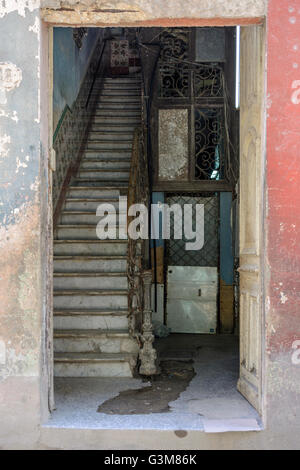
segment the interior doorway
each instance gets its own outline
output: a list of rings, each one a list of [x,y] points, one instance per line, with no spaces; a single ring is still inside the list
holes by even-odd
[[[160,239],[150,246],[150,256],[153,261],[153,319],[172,329],[171,337],[160,340],[158,348],[165,360],[184,360],[184,352],[188,351],[188,360],[204,347],[205,353],[199,362],[205,375],[204,363],[210,360],[209,351],[218,352],[210,365],[212,371],[218,371],[222,354],[228,354],[226,364],[233,357],[240,391],[258,412],[262,413],[262,355],[261,351],[262,321],[262,296],[260,270],[262,247],[262,220],[263,171],[262,152],[264,143],[263,118],[264,95],[263,79],[264,26],[242,27],[241,42],[241,113],[240,126],[235,102],[236,89],[232,84],[236,75],[235,62],[236,29],[232,27],[229,36],[224,35],[224,51],[228,51],[229,38],[233,39],[227,61],[210,60],[209,76],[197,78],[198,64],[189,67],[189,56],[184,56],[181,69],[177,60],[167,67],[164,63],[163,45],[157,54],[157,44],[147,36],[162,36],[162,42],[174,48],[175,28],[143,28],[148,31],[138,31],[140,41],[149,55],[132,56],[124,65],[120,52],[121,70],[107,77],[117,83],[118,77],[130,74],[129,63],[134,69],[133,74],[139,73],[144,63],[149,65],[148,75],[157,83],[151,113],[153,164],[153,193],[159,201],[182,203],[192,200],[204,205],[204,245],[201,251],[185,254],[177,239],[162,243]],[[195,132],[214,120],[214,109],[224,109],[224,97],[219,94],[224,84],[216,71],[215,63],[220,63],[230,79],[226,85],[226,94],[231,87],[231,105],[224,110],[231,116],[232,127],[224,126],[227,143],[235,149],[226,149],[214,124],[214,136],[207,142],[214,147],[214,159],[208,170],[203,163],[203,151],[197,150]],[[165,124],[172,123],[171,117],[165,114],[171,110],[186,111],[187,134],[179,140],[179,147],[186,137],[185,145],[179,156],[184,157],[185,161],[177,181],[175,177],[179,157],[175,152],[173,163],[160,145],[170,141],[171,129],[165,129],[164,139],[160,138]],[[190,39],[186,50],[195,57],[201,53],[201,28],[180,28],[179,34],[184,36],[187,29]],[[125,31],[121,28],[107,28],[109,40],[130,41],[136,37],[136,31]],[[63,404],[60,397],[66,393],[62,377],[57,380],[58,403]],[[61,130],[65,118],[71,113],[68,105],[56,121]],[[240,171],[234,175],[236,179],[225,179],[226,171],[236,172],[239,159]],[[84,205],[85,201],[79,201],[80,187],[74,193],[77,203]],[[75,36],[83,41],[89,32],[82,31]],[[98,380],[93,379],[97,391],[106,380]],[[75,378],[69,377],[66,387],[75,386]],[[198,94],[196,104],[191,98],[195,86]],[[89,101],[94,92],[89,88],[84,97]],[[152,48],[155,59],[150,66],[149,52]],[[205,93],[207,87],[213,95],[213,103]],[[109,52],[99,47],[98,58]],[[221,199],[229,196],[229,204],[222,205]],[[222,276],[224,271],[232,283],[225,282]],[[237,347],[237,333],[240,333],[240,352]],[[71,207],[74,201],[68,200],[69,212],[75,211]],[[63,312],[59,320],[61,326],[66,317]],[[67,184],[60,173],[60,184]],[[99,83],[91,76],[87,82]],[[58,274],[57,281],[58,286],[63,276]],[[227,159],[234,155],[234,165]],[[131,126],[135,115],[131,109]],[[179,43],[180,54],[186,54]],[[238,271],[240,276],[240,285],[236,281]],[[173,176],[169,179],[165,176],[168,171]],[[214,335],[214,339],[209,339],[205,334]],[[79,387],[87,388],[80,380]],[[58,340],[63,344],[63,333]],[[192,335],[179,337],[179,333]],[[205,28],[208,36],[212,30]],[[228,372],[231,378],[233,373],[231,368]],[[92,199],[99,198],[95,192]],[[71,412],[72,393],[69,404]],[[222,337],[222,328],[227,337]],[[82,139],[87,138],[84,130]],[[134,83],[131,92],[136,91]],[[190,340],[192,347],[186,347]],[[97,72],[101,75],[101,65]],[[137,383],[130,382],[135,388]]]

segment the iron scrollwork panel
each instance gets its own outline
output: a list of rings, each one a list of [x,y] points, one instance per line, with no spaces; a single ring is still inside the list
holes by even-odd
[[[216,98],[223,97],[223,94],[222,71],[218,64],[213,64],[209,66],[205,64],[201,64],[193,69],[193,80],[194,98],[201,98],[203,97],[208,98]]]
[[[160,36],[160,40],[162,47],[159,62],[160,88],[160,98],[180,97],[187,98],[189,95],[189,73],[188,66],[183,62],[188,60],[189,48],[189,30],[185,28],[178,28],[174,29],[170,28],[163,31]]]
[[[195,108],[195,117],[194,115],[195,124],[195,180],[222,180],[224,176],[224,112],[223,107],[207,107],[205,108]]]

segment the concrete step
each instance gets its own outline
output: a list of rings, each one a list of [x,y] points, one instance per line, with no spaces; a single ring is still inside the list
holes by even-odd
[[[115,93],[113,94],[109,93],[108,95],[107,91],[103,91],[100,98],[98,102],[102,104],[107,103],[109,104],[114,103],[136,103],[140,104],[141,102],[141,94],[135,92],[135,94],[131,93]]]
[[[141,112],[141,105],[140,101],[132,101],[117,103],[119,102],[105,102],[101,100],[97,104],[95,108],[95,113],[98,114],[101,110],[113,111],[115,110],[125,112],[130,112],[134,111],[137,113]]]
[[[126,225],[127,221],[127,212],[109,213],[105,216],[96,216],[96,212],[90,211],[92,212],[82,211],[63,211],[59,218],[60,225],[90,225],[94,224],[95,226],[105,217],[105,223],[117,225],[120,221],[121,225]]]
[[[54,312],[54,328],[57,329],[128,329],[128,311],[125,309],[98,309],[94,310],[88,309],[56,309]]]
[[[109,289],[107,290],[58,290],[53,292],[53,301],[54,309],[78,308],[85,309],[83,308],[92,309],[98,308],[125,309],[128,304],[128,290],[117,290]]]
[[[122,189],[126,192],[128,186],[128,182],[124,181],[109,181],[101,179],[93,179],[93,180],[85,178],[74,178],[71,185],[75,186],[88,188],[92,188],[100,190],[106,190],[106,191],[110,190],[114,188],[118,189],[119,191]]]
[[[90,273],[54,273],[53,278],[53,286],[56,291],[61,290],[69,290],[67,289],[76,290],[85,290],[90,289],[94,290],[101,289],[128,289],[128,281],[126,273],[123,272],[119,273],[94,272]]]
[[[80,171],[85,170],[94,170],[94,169],[107,171],[111,170],[115,171],[120,170],[124,171],[125,170],[129,171],[131,162],[131,160],[128,156],[127,158],[121,159],[114,158],[109,159],[83,158],[80,165]]]
[[[108,159],[115,160],[113,159],[120,160],[124,160],[128,161],[129,158],[131,161],[131,149],[120,150],[120,149],[116,150],[110,149],[95,150],[85,149],[83,156],[83,160],[87,158],[88,159],[98,160],[100,161]]]
[[[131,97],[135,97],[140,100],[141,100],[141,87],[130,86],[117,87],[105,86],[102,90],[101,95],[101,99],[105,98],[111,98],[114,100],[118,100],[118,98],[122,98],[120,99]]]
[[[135,128],[137,127],[137,124],[133,122],[133,123],[129,124],[131,123],[126,124],[126,122],[117,124],[113,123],[110,123],[106,121],[102,123],[94,123],[91,127],[90,132],[95,132],[102,131],[104,132],[109,131],[107,132],[112,131],[113,133],[120,132],[126,132],[133,133]]]
[[[85,352],[104,353],[138,353],[138,343],[132,338],[131,338],[127,330],[87,329],[80,330],[76,329],[62,330],[54,330],[54,352],[79,353]]]
[[[104,140],[108,141],[109,140],[114,141],[118,140],[119,141],[129,141],[133,139],[134,128],[132,126],[132,130],[127,132],[121,131],[115,131],[108,129],[104,130],[90,131],[88,138],[88,140],[92,140],[91,141],[95,140],[99,141],[100,140]]]
[[[86,211],[90,212],[92,211],[96,213],[97,208],[101,204],[109,204],[113,206],[118,210],[119,206],[119,198],[84,198],[86,199],[80,198],[66,198],[64,208],[67,211]]]
[[[89,169],[81,167],[78,172],[78,177],[80,178],[99,179],[99,176],[103,180],[112,181],[116,180],[121,181],[129,181],[129,169],[111,168],[91,168]]]
[[[96,224],[88,225],[77,225],[58,224],[55,228],[55,239],[68,240],[100,240],[97,235],[96,228]],[[109,240],[118,239],[118,238],[124,239],[123,234],[126,233],[126,226],[115,227],[117,228],[108,228],[107,233],[107,237]],[[119,237],[119,232],[121,236]]]
[[[55,353],[54,358],[54,375],[58,377],[132,377],[136,365],[137,355],[125,353],[120,354],[96,353]]]
[[[98,93],[101,89],[101,93],[106,93],[112,91],[116,93],[120,93],[121,94],[128,91],[132,91],[135,93],[140,93],[141,91],[141,82],[135,83],[136,82],[130,83],[108,83],[106,82],[101,85],[97,83],[95,83],[94,89],[94,93]]]
[[[84,198],[82,199],[91,198],[98,198],[119,197],[123,193],[124,195],[128,193],[122,189],[122,191],[117,187],[112,186],[108,186],[108,185],[100,187],[81,186],[75,185],[77,186],[69,186],[67,193],[68,198]]]
[[[134,113],[131,115],[127,115],[123,113],[122,114],[114,112],[109,115],[103,113],[97,113],[91,120],[91,127],[97,126],[105,124],[110,125],[130,125],[139,126],[141,122],[141,113]]]
[[[130,150],[132,147],[132,139],[124,140],[118,141],[120,140],[100,139],[93,139],[89,138],[87,141],[86,146],[87,149],[111,149],[116,151],[117,150]]]
[[[106,84],[141,84],[141,76],[135,75],[129,75],[125,76],[107,77],[104,78],[103,83]],[[100,76],[98,80],[98,78],[96,78],[95,83],[96,84],[101,80]]]
[[[120,118],[123,117],[125,122],[130,123],[130,117],[132,121],[133,120],[140,122],[141,118],[141,113],[139,108],[138,110],[132,109],[120,109],[102,108],[101,110],[97,110],[94,116],[95,117],[91,119],[92,124],[94,122],[99,122],[97,118],[106,118],[106,121],[110,120],[113,122],[112,118],[116,118],[115,122],[120,122]]]
[[[59,240],[54,240],[54,255],[74,256],[84,256],[88,255],[93,256],[109,256],[120,255],[124,256],[127,255],[128,245],[127,240]]]
[[[111,255],[87,256],[89,255],[81,256],[75,256],[56,255],[54,258],[54,273],[64,273],[69,272],[73,273],[96,272],[126,272],[127,266],[127,256],[123,255]]]

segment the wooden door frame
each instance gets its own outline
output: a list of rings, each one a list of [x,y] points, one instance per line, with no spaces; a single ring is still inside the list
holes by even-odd
[[[49,94],[48,125],[49,141],[51,141],[53,108],[52,110],[52,98],[50,94],[52,89],[53,65],[53,52],[52,48],[53,42],[52,36],[54,27],[66,26],[71,27],[87,27],[91,26],[100,27],[115,27],[116,25],[112,15],[111,24],[92,24],[85,21],[76,24],[59,21],[60,10],[53,10],[53,19],[51,16],[51,9],[47,9],[48,14],[47,19],[44,23],[45,29],[48,33],[49,54],[48,61],[48,71],[50,79]],[[164,19],[164,21],[152,24],[147,24],[147,26],[161,26],[165,27],[184,26],[233,26],[244,25],[248,27],[264,23],[264,17],[250,17],[246,18],[229,19],[227,18],[198,18],[190,19],[182,18],[174,22],[174,19]],[[261,339],[260,337],[262,347],[261,351],[262,363],[262,381],[260,403],[258,407],[255,402],[250,400],[260,413],[264,416],[264,398],[263,394],[264,388],[264,351],[263,347],[264,343],[264,286],[263,282],[264,276],[264,269],[261,255],[260,261],[261,283],[260,310],[262,313],[261,323],[262,321]],[[52,410],[54,405],[53,398],[53,344],[51,349],[44,351],[49,372],[48,377],[48,401],[50,404],[49,408]],[[263,174],[262,185],[259,189],[259,202],[262,208],[264,207],[265,180],[264,176],[265,160],[265,137],[264,133],[265,123],[265,116],[264,115],[262,133],[262,140],[260,148],[260,161]],[[53,327],[51,321],[47,323],[45,334],[45,338],[53,338]],[[265,82],[265,69],[262,69],[259,79],[264,87]],[[265,232],[263,226],[261,228],[261,237],[262,249],[264,249]],[[131,25],[127,24],[123,26],[141,27],[145,26],[142,21]],[[261,106],[261,113],[265,115],[265,103],[263,99]],[[50,304],[48,315],[53,316],[52,306]],[[49,166],[51,169],[51,152],[49,152]],[[52,266],[52,260],[49,259],[47,269]],[[50,202],[48,206],[48,211],[52,211],[52,206]],[[48,284],[50,289],[52,285],[52,278]],[[49,239],[53,243],[52,233]],[[47,183],[51,185],[51,177]],[[264,43],[261,45],[264,50]],[[42,10],[42,18],[44,17]],[[240,86],[243,87],[243,82]],[[264,222],[264,215],[262,220]]]

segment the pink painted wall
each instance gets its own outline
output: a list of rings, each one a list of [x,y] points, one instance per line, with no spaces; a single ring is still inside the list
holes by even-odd
[[[268,345],[271,353],[282,352],[292,352],[292,344],[294,340],[300,340],[300,4],[299,0],[284,1],[280,0],[270,0],[268,16],[267,61],[267,214],[267,226],[268,230],[267,243],[267,252],[270,275],[270,282],[268,293],[270,300],[270,332]]]

